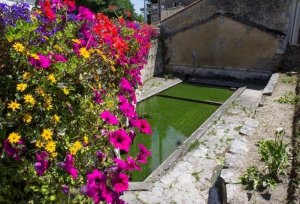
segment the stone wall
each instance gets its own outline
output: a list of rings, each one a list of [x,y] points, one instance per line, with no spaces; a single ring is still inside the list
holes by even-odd
[[[300,45],[290,45],[292,46],[288,46],[285,56],[283,67],[284,70],[282,71],[292,71],[292,70],[296,71],[300,71]]]
[[[162,67],[161,51],[161,47],[159,41],[159,39],[154,39],[156,40],[152,40],[152,45],[149,51],[147,63],[142,70],[141,73],[143,83],[154,77],[162,73],[163,72]]]
[[[282,65],[290,27],[289,23],[292,17],[291,0],[205,0],[201,0],[194,3],[168,18],[160,22],[160,26],[164,48],[163,56],[165,72],[184,73],[189,75],[198,74],[208,76],[210,72],[215,76],[219,73],[225,73],[228,69],[228,74],[232,74],[236,77],[232,70],[238,70],[239,74],[249,74],[249,76],[257,76],[257,73],[261,72],[264,79],[266,73],[271,73]],[[212,69],[212,72],[206,70]]]
[[[214,67],[227,68],[252,69],[271,70],[270,64],[271,64],[278,47],[278,41],[276,37],[258,29],[244,24],[227,17],[217,17],[205,23],[179,33],[164,40],[166,48],[167,46],[167,51],[164,56],[166,68],[178,65],[198,67]]]

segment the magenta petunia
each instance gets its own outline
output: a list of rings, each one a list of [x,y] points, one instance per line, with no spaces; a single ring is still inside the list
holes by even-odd
[[[91,21],[94,20],[94,16],[93,12],[88,9],[88,8],[81,6],[79,6],[78,11],[78,15],[76,16],[78,20],[87,20]]]
[[[117,158],[114,159],[114,162],[119,166],[117,167],[121,170],[130,171],[136,171],[134,170],[140,171],[141,169],[140,167],[132,157],[128,156],[127,155],[127,159],[125,161],[121,159]]]
[[[119,105],[119,108],[124,115],[129,118],[136,118],[137,116],[137,114],[135,110],[134,106],[128,103],[124,103],[124,104]]]
[[[145,133],[143,134],[148,134],[148,135],[152,134],[152,132],[150,124],[144,119],[139,119],[133,122],[133,126],[138,128],[140,132]]]
[[[143,164],[147,163],[147,158],[153,154],[142,144],[140,144],[138,145],[139,149],[139,152],[137,156],[137,161]]]
[[[120,129],[110,133],[109,136],[110,143],[116,148],[120,149],[121,150],[125,150],[123,151],[128,152],[130,148],[131,142],[132,142],[130,137],[126,132],[124,129]]]
[[[57,62],[62,62],[63,63],[67,62],[67,59],[63,56],[65,55],[58,54],[54,54],[54,60]]]
[[[101,201],[105,201],[109,203],[112,203],[114,198],[113,192],[106,186],[107,176],[98,170],[96,169],[89,173],[87,175],[87,183],[84,187],[83,185],[82,189],[81,189],[84,194],[93,199],[94,203],[98,203]]]
[[[31,57],[29,57],[29,61],[31,65],[35,67],[37,69],[47,69],[51,64],[51,60],[47,57],[41,54],[37,54],[38,58],[38,59]]]
[[[128,190],[129,184],[128,186],[129,179],[127,175],[123,173],[117,173],[119,174],[115,174],[112,179],[112,183],[114,191],[119,193],[124,191],[127,190]]]
[[[122,77],[120,84],[120,87],[122,90],[132,92],[133,91],[133,87],[132,86],[128,80],[126,78]]]
[[[78,175],[78,171],[75,167],[74,164],[74,159],[72,155],[71,154],[67,154],[67,155],[64,162],[61,162],[57,165],[71,175],[74,178],[72,179],[76,179]]]
[[[36,171],[38,176],[40,176],[44,175],[44,174],[49,167],[49,155],[46,151],[43,151],[36,153],[36,158],[37,162],[35,163],[34,167]]]
[[[119,124],[119,121],[117,117],[116,117],[108,111],[103,111],[100,115],[100,116],[103,120],[104,122],[112,125],[116,125]]]

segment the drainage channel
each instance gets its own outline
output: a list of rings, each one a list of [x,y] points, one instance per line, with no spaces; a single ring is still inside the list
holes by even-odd
[[[228,88],[186,83],[181,83],[155,95],[139,103],[137,107],[138,113],[147,119],[152,126],[153,134],[152,136],[147,136],[142,134],[138,134],[135,139],[131,152],[133,156],[138,153],[137,144],[141,143],[151,150],[152,156],[149,160],[148,164],[143,166],[141,172],[134,172],[131,176],[131,181],[136,182],[142,182],[154,171],[176,150],[213,114],[217,111],[220,107],[234,92]]]

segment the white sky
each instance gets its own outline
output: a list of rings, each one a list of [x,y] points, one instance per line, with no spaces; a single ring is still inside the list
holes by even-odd
[[[140,14],[140,12],[141,14],[140,9],[144,7],[144,0],[131,0],[131,1],[134,6],[136,13]]]

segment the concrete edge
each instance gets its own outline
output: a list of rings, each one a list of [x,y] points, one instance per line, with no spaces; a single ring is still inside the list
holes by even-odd
[[[198,139],[200,139],[208,130],[213,123],[215,121],[223,114],[232,103],[234,101],[245,91],[246,87],[241,87],[228,99],[218,108],[216,112],[215,112],[189,137],[185,140],[183,144],[168,157],[161,165],[146,178],[144,182],[130,182],[129,185],[130,186],[129,191],[141,191],[150,190],[152,187],[154,182],[158,181],[168,170],[175,166],[178,161],[183,158],[188,151],[189,146]],[[143,100],[146,99],[145,97]],[[153,95],[149,96],[150,97]]]
[[[274,88],[277,83],[279,78],[279,74],[278,73],[274,73],[270,78],[268,83],[264,89],[263,91],[263,95],[268,95],[268,96],[272,95]]]
[[[182,82],[182,80],[180,79],[175,79],[177,80],[173,80],[175,81],[171,83],[166,86],[164,86],[155,90],[153,90],[155,91],[151,93],[141,97],[141,98],[138,99],[138,102],[140,102],[157,94],[158,93],[163,91],[176,85]]]

